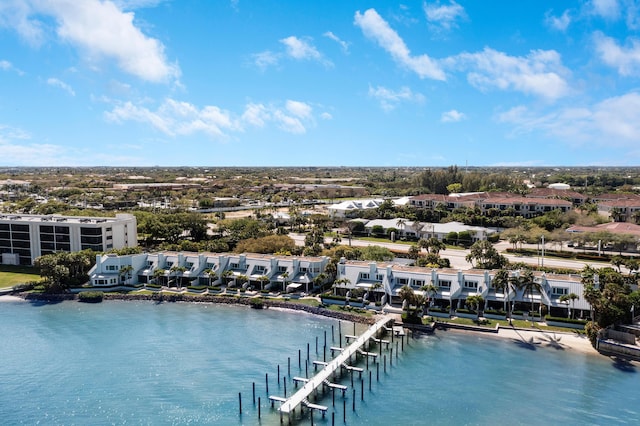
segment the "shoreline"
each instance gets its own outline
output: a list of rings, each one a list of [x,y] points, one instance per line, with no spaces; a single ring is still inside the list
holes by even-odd
[[[510,340],[516,345],[533,350],[540,348],[544,349],[567,350],[574,351],[589,355],[608,356],[599,352],[592,346],[587,337],[568,332],[546,331],[499,327],[497,331],[464,329],[444,326],[436,324],[434,331],[464,333],[478,336]],[[141,301],[164,302],[205,303],[244,306],[250,306],[250,299],[230,296],[187,296],[177,293],[168,295],[104,294],[104,300]],[[263,300],[265,307],[274,309],[311,314],[369,325],[375,323],[375,318],[366,318],[360,315],[328,310],[324,308],[295,303],[273,300]],[[27,301],[59,302],[66,300],[77,300],[77,295],[69,293],[48,295],[29,293],[16,293],[18,294],[0,296],[0,302]]]

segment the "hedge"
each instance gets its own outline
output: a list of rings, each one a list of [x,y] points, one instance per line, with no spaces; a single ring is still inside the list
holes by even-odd
[[[98,303],[102,301],[105,294],[101,291],[87,291],[85,292],[80,292],[78,295],[78,300],[81,302],[94,303]]]
[[[586,325],[588,321],[584,320],[567,318],[565,317],[553,317],[549,315],[545,316],[545,321],[561,322],[565,323],[581,325]]]

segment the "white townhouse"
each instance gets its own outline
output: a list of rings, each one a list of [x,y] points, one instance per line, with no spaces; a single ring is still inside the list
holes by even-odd
[[[314,257],[281,256],[258,254],[228,254],[167,252],[161,252],[118,256],[109,254],[97,256],[95,266],[88,272],[92,286],[109,286],[125,284],[132,285],[150,283],[173,286],[196,286],[221,284],[232,287],[240,284],[245,288],[268,289],[276,285],[289,291],[310,291],[322,282],[318,282],[318,276],[322,281],[329,258],[324,256]]]
[[[128,214],[118,214],[114,217],[89,217],[49,215],[0,214],[0,264],[25,265],[32,265],[37,257],[43,255],[61,251],[72,252],[88,249],[100,252],[115,249],[137,246],[137,225],[135,216]]]
[[[483,270],[473,270],[435,269],[387,263],[342,260],[338,265],[338,285],[336,290],[344,295],[348,291],[359,289],[369,292],[368,300],[380,301],[386,294],[394,304],[400,304],[399,291],[403,286],[408,285],[418,294],[424,294],[423,286],[433,286],[437,292],[431,294],[431,306],[448,307],[452,315],[456,310],[465,306],[466,298],[473,295],[481,295],[485,301],[483,309],[501,310],[506,302],[530,311],[531,303],[535,312],[545,306],[552,316],[567,316],[567,309],[575,309],[578,317],[587,317],[591,306],[583,298],[583,286],[578,275],[560,275],[534,272],[535,280],[541,291],[535,290],[531,291],[524,288],[504,290],[496,290],[492,282],[495,271]],[[570,304],[560,301],[561,296],[575,293],[579,297]],[[510,277],[518,276],[521,271],[510,271]]]

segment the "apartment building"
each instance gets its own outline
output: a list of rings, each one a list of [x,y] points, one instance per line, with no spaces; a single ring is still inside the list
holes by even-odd
[[[43,255],[61,251],[72,252],[88,249],[101,252],[126,247],[135,247],[137,243],[137,225],[135,216],[128,214],[119,214],[114,217],[83,217],[52,215],[33,215],[1,214],[0,219],[0,263],[15,265],[32,265],[37,257]]]

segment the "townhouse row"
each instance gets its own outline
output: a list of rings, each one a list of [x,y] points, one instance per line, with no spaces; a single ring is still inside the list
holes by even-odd
[[[340,260],[336,267],[335,292],[344,296],[348,292],[363,293],[368,301],[384,301],[397,305],[401,304],[399,293],[403,286],[408,285],[418,294],[424,294],[424,287],[430,285],[435,286],[436,292],[429,294],[432,306],[448,307],[452,313],[459,308],[463,308],[468,296],[479,295],[485,300],[483,309],[501,310],[506,302],[514,306],[526,304],[527,310],[541,311],[546,309],[551,315],[563,316],[572,308],[576,317],[587,317],[591,308],[583,296],[583,287],[579,275],[562,275],[535,273],[536,288],[513,288],[506,291],[498,290],[493,286],[493,277],[496,271],[472,270],[435,269],[409,266],[393,263]],[[327,271],[330,261],[328,257],[301,257],[248,254],[223,254],[201,253],[161,252],[130,255],[98,255],[95,265],[89,273],[91,284],[96,287],[153,283],[172,286],[209,285],[262,289],[282,289],[286,292],[311,292],[326,284]],[[572,293],[578,296],[570,305],[560,298]],[[520,271],[511,271],[511,276],[518,276]]]

